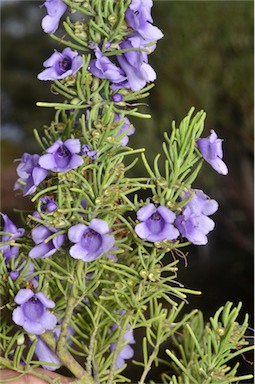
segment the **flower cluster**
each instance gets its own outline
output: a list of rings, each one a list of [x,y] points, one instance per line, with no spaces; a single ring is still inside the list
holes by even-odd
[[[185,193],[184,197],[185,199],[192,195],[191,200],[185,205],[181,215],[178,216],[175,221],[175,224],[182,236],[186,238],[191,242],[196,245],[203,245],[207,244],[207,239],[206,235],[214,229],[215,223],[208,216],[216,212],[218,208],[218,203],[214,200],[209,198],[200,190],[195,190],[190,193]]]
[[[41,156],[37,154],[32,155],[27,153],[24,153],[17,168],[18,179],[14,186],[15,191],[23,186],[23,195],[25,196],[33,193],[36,191],[36,187],[48,176],[48,171],[57,172],[67,172],[80,166],[83,164],[83,160],[81,156],[77,154],[81,152],[81,145],[79,139],[69,139],[64,142],[62,140],[58,140],[46,150],[46,154]]]
[[[120,49],[125,52],[116,56],[119,67],[115,64],[102,52],[98,46],[94,46],[94,50],[96,58],[90,62],[90,70],[93,75],[103,79],[107,79],[111,81],[113,89],[129,88],[133,91],[139,91],[149,82],[156,80],[156,74],[152,67],[148,64],[148,54],[152,52],[155,48],[155,42],[163,37],[162,33],[157,27],[152,25],[151,9],[152,5],[152,0],[133,0],[130,5],[125,14],[125,18],[128,25],[132,30],[132,33],[126,37],[124,41],[119,44]],[[105,48],[110,48],[111,44],[109,42]]]
[[[13,245],[10,244],[10,242],[14,240],[23,236],[25,231],[24,228],[17,228],[15,224],[10,220],[8,216],[1,213],[4,222],[3,231],[7,234],[3,234],[1,240],[2,243],[6,243],[8,242],[9,244],[4,245],[0,246],[0,251],[3,251],[3,258],[4,256],[6,262],[7,262],[13,257],[11,256],[17,257],[19,253],[19,246]]]

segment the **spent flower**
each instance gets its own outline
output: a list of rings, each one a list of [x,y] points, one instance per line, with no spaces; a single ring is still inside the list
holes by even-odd
[[[89,156],[91,159],[92,160],[96,160],[97,156],[97,151],[95,150],[91,150],[90,146],[88,144],[84,144],[81,149],[81,153],[80,153],[82,156],[85,155]]]

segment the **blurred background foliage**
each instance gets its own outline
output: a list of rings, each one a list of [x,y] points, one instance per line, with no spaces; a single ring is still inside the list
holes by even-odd
[[[229,175],[225,177],[217,174],[206,163],[194,187],[201,189],[220,203],[220,210],[213,217],[216,223],[216,228],[209,237],[209,245],[201,247],[190,247],[187,268],[181,260],[179,280],[189,287],[203,291],[202,297],[191,298],[190,306],[200,308],[208,316],[228,300],[237,303],[240,299],[244,304],[244,311],[249,312],[253,322],[253,114],[253,44],[254,6],[252,1],[167,1],[155,0],[153,10],[154,23],[162,30],[165,36],[158,44],[156,51],[150,56],[150,62],[157,73],[156,85],[142,110],[153,115],[150,120],[132,119],[137,131],[130,141],[130,146],[147,148],[147,156],[151,162],[160,150],[164,131],[170,130],[172,119],[178,123],[184,118],[191,107],[205,110],[207,114],[205,136],[213,129],[224,139],[224,158],[229,168]],[[24,152],[37,153],[38,147],[33,135],[33,128],[41,129],[44,124],[48,125],[55,114],[52,110],[35,107],[36,101],[57,101],[57,97],[50,92],[50,82],[40,82],[35,77],[42,69],[42,62],[51,55],[54,48],[62,49],[43,32],[39,24],[46,11],[39,1],[1,1],[2,37],[2,94],[1,149],[2,211],[15,218],[12,208],[29,208],[29,200],[12,191],[12,186],[16,178],[14,158],[19,158]],[[136,173],[144,172],[141,165]]]

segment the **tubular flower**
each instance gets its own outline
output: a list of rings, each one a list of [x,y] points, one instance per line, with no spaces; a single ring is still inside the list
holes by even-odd
[[[59,368],[62,364],[61,360],[57,357],[55,353],[48,347],[46,343],[42,340],[40,336],[38,336],[37,341],[35,348],[35,353],[40,361],[54,364],[56,365],[50,365],[42,364],[42,368],[49,370],[54,371]],[[53,331],[53,335],[56,341],[59,339],[60,332],[60,328],[55,328]],[[70,325],[68,329],[67,339],[69,339],[71,335],[75,334],[74,333],[74,330]],[[70,342],[67,343],[70,344]]]
[[[83,164],[83,160],[81,156],[77,155],[81,150],[81,145],[78,139],[69,139],[64,142],[58,140],[50,147],[46,150],[47,154],[41,156],[39,160],[39,164],[44,168],[56,172],[67,172],[78,167]]]
[[[125,14],[125,18],[128,24],[146,40],[151,41],[155,41],[160,39],[163,37],[163,33],[155,26],[151,24],[153,21],[151,14],[151,9],[153,4],[153,0],[133,0],[127,10]]]
[[[92,74],[97,77],[103,79],[107,79],[114,83],[121,83],[126,80],[126,77],[123,71],[114,64],[112,63],[108,57],[104,56],[99,47],[96,46],[94,47],[96,59],[91,60],[89,69]]]
[[[220,174],[227,175],[228,173],[228,169],[226,165],[223,161],[222,139],[219,139],[216,134],[214,130],[210,130],[211,134],[208,138],[202,138],[197,140],[196,143],[200,152],[205,160],[206,161]]]
[[[175,223],[176,226],[179,230],[182,236],[186,238],[191,242],[196,245],[203,245],[207,244],[208,240],[206,235],[214,229],[215,223],[208,216],[216,212],[218,208],[218,203],[214,200],[210,199],[200,190],[195,190],[195,194],[192,198],[184,207],[181,215],[177,216]],[[189,197],[192,193],[186,193],[185,198]]]
[[[123,367],[125,363],[125,360],[128,359],[132,358],[134,354],[134,350],[133,349],[129,344],[136,344],[135,340],[133,336],[133,330],[130,329],[130,325],[128,324],[126,333],[125,334],[123,340],[126,344],[120,352],[118,356],[117,357],[116,364],[116,368],[117,370]],[[112,353],[115,349],[116,347],[116,342],[110,344],[110,350]],[[111,326],[112,331],[114,331],[118,328],[118,324],[113,324],[112,328]],[[125,312],[126,311],[121,311],[119,315],[122,316]]]
[[[124,118],[124,123],[121,127],[117,135],[115,136],[123,135],[123,133],[127,132],[127,133],[120,141],[120,142],[122,146],[126,146],[128,144],[129,140],[129,136],[135,133],[135,127],[132,125],[127,117]],[[120,119],[120,115],[119,114],[115,114],[114,118],[114,122],[118,123]]]
[[[7,215],[0,213],[3,218],[4,221],[3,232],[6,232],[6,234],[1,236],[1,241],[2,243],[9,242],[12,240],[14,240],[23,236],[25,230],[22,228],[17,228],[15,224],[9,219],[8,215]],[[19,247],[17,246],[12,246],[9,244],[5,245],[1,245],[0,247],[0,251],[3,251],[3,257],[5,257],[5,261],[8,262],[11,258],[12,256],[17,257],[19,253]]]
[[[73,75],[81,68],[83,64],[83,60],[81,56],[78,56],[78,53],[73,51],[69,47],[64,49],[62,53],[55,51],[50,58],[45,61],[42,65],[47,68],[37,75],[38,80],[53,80],[62,79],[68,76]]]
[[[78,224],[70,228],[68,232],[68,236],[69,240],[76,244],[70,248],[70,254],[73,258],[80,259],[84,261],[93,261],[98,258],[105,253],[111,250],[114,244],[114,237],[108,234],[109,230],[108,224],[104,220],[98,219],[93,219],[88,226],[82,224]]]
[[[51,300],[50,300],[41,292],[35,293],[30,289],[21,289],[17,294],[14,300],[20,306],[13,311],[13,320],[16,324],[21,326],[28,332],[37,335],[43,334],[47,330],[51,330],[55,328],[57,320],[55,316],[46,309],[49,308],[53,308],[56,304]]]
[[[36,191],[36,187],[47,177],[48,171],[39,165],[39,160],[40,156],[37,154],[32,154],[24,153],[17,168],[17,173],[19,177],[17,181],[14,186],[14,190],[21,188],[22,184],[25,183],[23,190],[23,195],[26,196]]]
[[[122,87],[130,88],[134,91],[138,91],[142,89],[147,83],[156,80],[156,74],[152,67],[148,63],[148,53],[140,50],[135,51],[129,51],[117,56],[117,60],[120,66],[126,75],[127,80],[122,84]],[[129,49],[138,48],[142,49],[147,48],[147,43],[139,34],[129,35],[126,40],[120,43],[120,49]],[[114,89],[118,89],[120,85],[114,83],[112,87]],[[153,47],[149,47],[149,52],[156,47]]]
[[[159,206],[157,209],[154,204],[150,203],[138,210],[137,216],[141,223],[137,224],[135,228],[135,231],[140,238],[147,240],[151,242],[158,242],[166,240],[173,240],[179,236],[179,232],[172,224],[177,216],[165,206]]]
[[[82,156],[85,155],[89,156],[91,160],[96,160],[97,156],[97,151],[95,150],[91,150],[90,146],[88,144],[84,144],[81,149],[81,154]]]
[[[53,212],[58,209],[58,205],[55,202],[53,198],[46,196],[44,197],[39,198],[40,204],[40,209],[39,207],[40,212],[44,213],[47,212]],[[37,211],[36,210],[33,214],[34,217],[41,218],[41,216],[39,212]]]
[[[29,253],[29,257],[34,258],[43,258],[48,257],[54,254],[62,245],[65,239],[65,235],[63,234],[56,235],[52,240],[48,241],[46,240],[52,235],[58,232],[58,230],[52,228],[48,228],[42,225],[39,226],[34,228],[31,233],[33,241],[37,244]]]
[[[48,14],[43,18],[42,23],[42,27],[44,31],[44,32],[52,34],[53,32],[54,34],[57,29],[59,24],[60,19],[65,12],[67,8],[67,5],[61,0],[45,0],[47,1],[43,4],[46,8]]]

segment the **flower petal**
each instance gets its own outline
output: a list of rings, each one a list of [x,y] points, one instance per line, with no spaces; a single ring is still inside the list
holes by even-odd
[[[107,222],[103,220],[99,219],[92,219],[89,225],[89,228],[93,229],[93,230],[102,235],[108,233],[109,231],[109,227]]]
[[[39,292],[35,294],[35,295],[46,308],[51,308],[55,307],[55,303],[51,300],[46,297],[42,292]]]
[[[45,329],[40,323],[29,320],[25,318],[24,324],[22,325],[25,330],[29,333],[37,335],[43,334],[45,331]]]
[[[31,233],[32,238],[35,243],[38,244],[42,242],[49,237],[52,233],[48,228],[42,225],[39,226],[34,228]]]
[[[75,243],[79,242],[83,234],[88,227],[86,225],[82,224],[78,224],[72,227],[68,230],[68,236],[69,240]]]
[[[78,243],[71,247],[69,251],[71,256],[76,259],[82,259],[84,261],[89,261],[91,260],[86,260],[87,256],[88,258],[88,251],[84,248]]]
[[[14,322],[18,325],[23,326],[25,319],[23,311],[21,307],[19,307],[15,309],[14,310],[12,314],[12,318]]]
[[[56,166],[56,163],[53,154],[47,153],[49,154],[42,155],[39,160],[39,165],[43,168],[47,170],[54,170]]]
[[[43,368],[48,370],[53,371],[59,368],[62,364],[61,362],[55,354],[46,344],[40,337],[38,337],[35,348],[35,353],[38,359],[42,362],[54,363],[57,366],[54,366],[43,364],[42,365]]]
[[[14,300],[17,304],[21,305],[28,301],[28,300],[34,296],[34,294],[32,290],[28,289],[21,289],[17,294],[14,299]]]
[[[150,203],[145,206],[141,208],[137,211],[137,216],[138,220],[143,221],[147,220],[152,214],[156,212],[156,207],[151,203]]]

